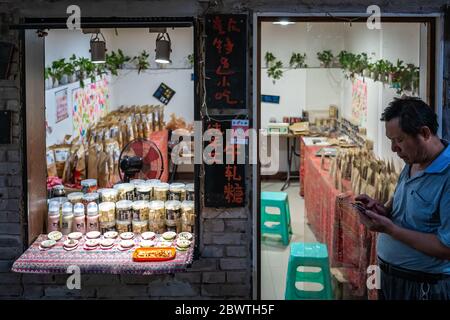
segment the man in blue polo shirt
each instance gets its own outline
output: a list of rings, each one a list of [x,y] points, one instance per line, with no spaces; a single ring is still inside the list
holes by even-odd
[[[379,232],[377,244],[378,259],[381,272],[381,289],[379,293],[380,299],[441,299],[450,300],[450,147],[447,141],[441,140],[437,135],[438,124],[436,114],[425,102],[415,98],[405,98],[393,100],[384,111],[381,120],[385,122],[386,135],[391,142],[391,148],[406,164],[400,175],[393,198],[384,205],[364,194],[355,198],[364,204],[366,210],[360,213],[361,221],[372,231]]]

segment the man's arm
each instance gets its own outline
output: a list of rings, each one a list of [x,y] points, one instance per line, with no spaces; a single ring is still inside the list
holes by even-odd
[[[402,242],[411,247],[430,256],[445,260],[450,260],[450,247],[448,247],[442,243],[436,234],[432,234],[415,231],[400,227],[393,223],[389,218],[375,213],[369,210],[366,210],[366,216],[363,214],[360,215],[362,223],[366,225],[371,231],[386,233],[395,239]]]

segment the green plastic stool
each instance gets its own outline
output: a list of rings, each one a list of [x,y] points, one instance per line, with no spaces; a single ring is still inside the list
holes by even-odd
[[[281,235],[283,244],[288,246],[289,242],[289,236],[292,232],[289,204],[288,197],[287,193],[283,192],[261,192],[261,234],[268,233]],[[280,209],[280,214],[269,214],[266,209],[270,207],[274,207]],[[267,222],[278,222],[278,225],[268,226],[265,224]]]
[[[287,275],[286,281],[285,300],[309,300],[313,299],[318,300],[329,300],[333,299],[328,253],[326,245],[321,243],[301,243],[295,242],[291,244]],[[295,285],[296,282],[300,282],[317,283],[323,286],[321,291],[315,291],[299,290]],[[301,272],[296,269],[301,266],[306,267],[317,267],[322,270],[319,272],[309,272],[303,271]]]

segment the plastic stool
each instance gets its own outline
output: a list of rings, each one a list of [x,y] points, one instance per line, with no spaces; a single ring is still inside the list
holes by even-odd
[[[331,284],[331,279],[328,254],[326,245],[321,243],[301,243],[295,242],[291,244],[287,275],[286,281],[285,300],[306,300],[310,299],[323,300],[329,300],[333,299]],[[318,291],[299,290],[295,287],[296,282],[300,282],[317,283],[322,285],[322,290]],[[309,272],[303,271],[301,272],[296,269],[301,266],[306,267],[317,267],[321,269],[320,272]]]
[[[266,233],[277,234],[281,235],[283,244],[288,246],[289,242],[289,236],[292,232],[288,197],[287,193],[283,192],[261,192],[261,234]],[[266,211],[268,207],[274,207],[280,209],[280,214],[270,214]],[[267,222],[278,222],[278,224],[273,226],[267,226],[265,223]]]

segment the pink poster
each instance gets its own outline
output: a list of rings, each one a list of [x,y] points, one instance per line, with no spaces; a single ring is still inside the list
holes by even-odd
[[[55,92],[56,108],[56,123],[68,118],[68,108],[67,93],[67,89],[65,89]]]
[[[357,79],[352,81],[352,118],[355,123],[359,125],[364,125],[367,120],[367,83],[359,79]]]

